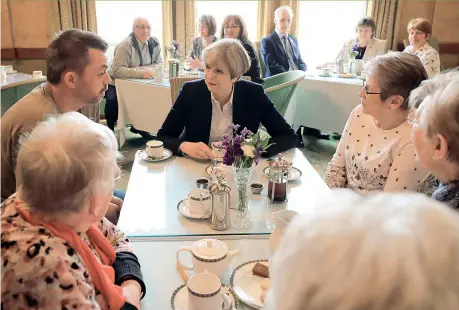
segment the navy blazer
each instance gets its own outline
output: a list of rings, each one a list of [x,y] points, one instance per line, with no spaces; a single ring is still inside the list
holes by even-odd
[[[289,71],[289,65],[288,58],[287,54],[279,37],[275,31],[268,36],[262,39],[261,44],[261,56],[266,68],[265,77],[267,77],[281,73]],[[294,58],[298,66],[299,70],[306,71],[307,67],[305,63],[301,57],[297,39],[289,35],[290,40]]]
[[[164,142],[164,146],[169,149],[176,155],[180,155],[179,147],[182,142],[202,142],[208,145],[210,135],[212,112],[211,94],[206,85],[204,79],[185,83],[161,128],[158,132],[157,137]],[[279,113],[265,93],[262,86],[253,82],[244,80],[239,80],[234,83],[233,103],[233,123],[241,125],[241,130],[245,127],[254,133],[258,131],[261,123],[271,136],[270,143],[274,143],[263,156],[270,156],[297,146],[297,136],[291,127]]]

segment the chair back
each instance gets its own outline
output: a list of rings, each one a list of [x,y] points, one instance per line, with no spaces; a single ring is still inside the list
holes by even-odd
[[[198,76],[192,75],[188,76],[185,76],[173,77],[169,79],[171,90],[171,95],[172,103],[174,104],[182,87],[185,82],[191,81],[203,78]]]
[[[270,98],[281,115],[284,116],[294,92],[297,86],[298,82],[302,80],[306,75],[304,71],[298,70],[294,70],[269,77],[265,79],[264,87],[266,95]]]
[[[261,55],[261,42],[257,41],[259,42],[254,42],[257,53],[257,55],[261,70],[261,74],[264,79],[265,76],[266,68],[265,64]]]
[[[439,46],[439,42],[437,37],[433,37],[431,36],[428,40],[429,45],[433,48],[438,52],[440,53]],[[404,39],[403,42],[405,49],[408,45],[409,47],[409,43],[408,39]]]

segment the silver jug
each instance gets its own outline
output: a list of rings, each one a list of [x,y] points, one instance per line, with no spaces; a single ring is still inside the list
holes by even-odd
[[[337,74],[341,74],[344,73],[344,61],[343,57],[339,57],[336,61],[336,72]]]
[[[173,60],[169,60],[169,78],[176,77],[178,76],[179,68],[179,64],[178,60],[172,59]]]
[[[224,179],[224,176],[220,175],[217,175],[217,180],[210,185],[209,190],[211,194],[212,200],[212,205],[210,221],[210,225],[213,229],[218,230],[225,230],[231,227],[230,210],[230,196],[231,188],[228,184]]]

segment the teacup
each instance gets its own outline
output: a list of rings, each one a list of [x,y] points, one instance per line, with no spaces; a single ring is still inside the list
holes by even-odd
[[[155,140],[151,140],[146,143],[146,152],[149,157],[157,158],[161,158],[163,155],[164,148],[163,146],[163,142],[161,141]]]
[[[327,76],[329,76],[331,73],[331,69],[329,68],[324,68],[320,69],[320,75]]]
[[[232,303],[228,296],[222,292],[222,287],[220,279],[216,276],[207,272],[196,274],[190,277],[187,283],[188,297],[188,309],[193,310],[230,310]]]
[[[12,65],[6,65],[5,67],[6,73],[10,74],[15,72],[14,71],[14,70]]]
[[[33,78],[41,78],[43,75],[42,71],[33,71]]]
[[[210,193],[207,189],[203,189],[199,188],[198,189],[194,189],[188,194],[188,198],[184,201],[185,205],[189,208],[190,212],[195,214],[202,215],[206,214],[211,208],[211,198]]]

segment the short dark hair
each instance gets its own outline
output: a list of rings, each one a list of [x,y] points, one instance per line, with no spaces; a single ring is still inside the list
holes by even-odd
[[[358,27],[371,27],[372,29],[372,36],[373,38],[376,34],[376,24],[374,20],[370,17],[366,16],[366,17],[361,18],[358,22],[356,26],[356,31]]]
[[[206,25],[208,28],[208,35],[211,36],[215,36],[217,29],[217,23],[215,18],[211,15],[203,15],[199,17],[198,22],[198,23],[202,23]]]
[[[244,41],[248,40],[248,36],[246,24],[241,16],[236,14],[232,14],[226,16],[221,26],[221,31],[220,38],[223,39],[224,37],[224,31],[225,25],[229,23],[232,19],[236,24],[238,24],[240,28],[240,34],[238,38],[239,40]]]
[[[432,25],[430,21],[428,19],[424,18],[414,18],[416,19],[412,19],[408,24],[407,28],[408,34],[413,28],[413,30],[417,30],[422,32],[426,34],[427,35],[431,35],[432,31]]]
[[[60,83],[62,74],[66,71],[70,70],[81,74],[88,63],[88,50],[91,48],[100,50],[105,53],[107,51],[108,45],[106,41],[96,34],[88,31],[74,29],[70,29],[59,33],[57,35],[51,42],[45,52],[45,57],[47,64],[47,81],[51,84],[55,85]]]
[[[409,96],[412,90],[416,89],[423,81],[428,79],[427,73],[422,63],[418,57],[412,54],[401,52],[390,52],[387,54],[379,55],[373,59],[366,65],[367,75],[374,74],[379,81],[381,92],[380,97],[383,101],[394,95],[400,95],[405,99],[400,109],[409,110]]]

